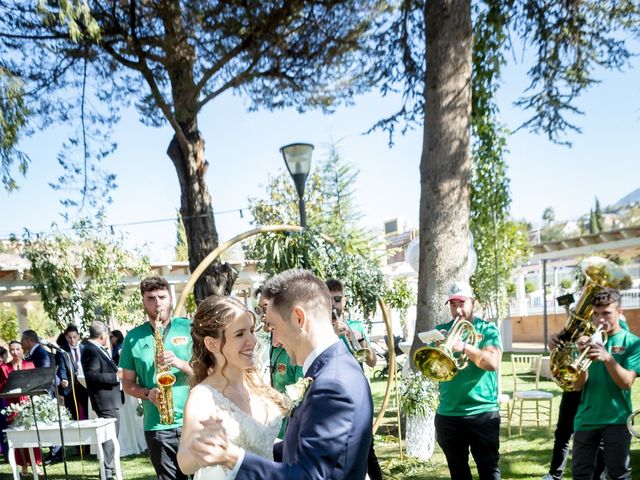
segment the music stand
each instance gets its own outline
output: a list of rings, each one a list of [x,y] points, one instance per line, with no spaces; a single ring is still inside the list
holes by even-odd
[[[28,396],[31,404],[39,450],[42,452],[40,433],[34,405],[32,397],[45,394],[49,395],[54,387],[54,383],[55,367],[42,367],[40,368],[21,370],[13,370],[9,375],[6,383],[0,393],[0,399],[5,398],[15,398],[21,396]],[[44,478],[47,478],[46,466],[43,461],[43,468]],[[31,468],[38,468],[35,464]]]

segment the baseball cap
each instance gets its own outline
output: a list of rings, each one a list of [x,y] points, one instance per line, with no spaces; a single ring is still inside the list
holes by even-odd
[[[461,281],[457,281],[452,284],[449,290],[448,295],[448,301],[454,300],[458,300],[465,301],[470,298],[474,298],[474,293],[471,287],[467,282]]]

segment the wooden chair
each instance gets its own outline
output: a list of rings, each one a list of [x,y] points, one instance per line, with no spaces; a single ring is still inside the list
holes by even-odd
[[[545,420],[545,415],[548,423],[548,427],[551,428],[553,394],[550,392],[539,390],[539,381],[542,355],[519,355],[513,354],[511,360],[513,375],[513,403],[511,409],[511,421],[517,416],[519,420],[519,434],[522,434],[523,422],[535,422],[537,426],[541,426],[541,420]]]

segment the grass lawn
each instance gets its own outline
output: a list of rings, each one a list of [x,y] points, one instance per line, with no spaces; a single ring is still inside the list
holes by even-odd
[[[555,396],[553,408],[554,414],[552,430],[542,427],[529,426],[523,429],[523,435],[518,435],[515,428],[509,439],[504,421],[501,431],[501,458],[500,465],[503,479],[539,479],[546,473],[551,454],[557,410],[559,406],[561,391],[553,382],[543,380],[540,385],[541,389],[553,392]],[[422,462],[406,456],[400,461],[395,422],[391,424],[383,424],[379,429],[376,436],[376,452],[381,464],[385,478],[406,480],[431,479],[450,479],[444,456],[437,445],[434,455],[429,462]],[[121,458],[123,476],[128,480],[146,480],[156,478],[147,455]],[[88,478],[99,478],[99,468],[95,457],[86,458],[81,464],[77,456],[68,461],[69,478],[76,480]],[[503,371],[502,384],[504,393],[511,393],[512,385],[510,359],[510,354],[504,354],[503,359]],[[640,440],[632,439],[631,461],[636,476],[640,475]],[[375,404],[379,409],[386,385],[386,380],[378,380],[371,383]],[[47,468],[48,478],[53,479],[64,479],[64,469],[62,464],[57,464]],[[640,407],[640,381],[636,381],[633,390],[633,404],[636,408]],[[0,467],[0,480],[7,480],[11,479],[9,465],[2,463]],[[396,413],[390,409],[385,417],[392,421]],[[472,459],[472,472],[476,473]],[[391,408],[395,404],[392,395]]]

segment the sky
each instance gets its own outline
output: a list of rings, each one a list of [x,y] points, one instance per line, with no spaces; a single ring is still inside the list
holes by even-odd
[[[251,228],[246,210],[242,219],[238,210],[248,208],[248,197],[264,197],[268,179],[286,169],[278,148],[294,141],[315,144],[314,159],[325,157],[328,143],[337,142],[342,158],[360,171],[355,188],[357,205],[364,215],[362,225],[381,229],[384,221],[398,217],[410,227],[418,227],[419,167],[422,144],[422,130],[415,130],[395,137],[393,147],[389,147],[387,133],[364,134],[376,121],[394,111],[399,105],[397,98],[384,98],[373,92],[355,99],[354,105],[340,108],[331,116],[316,112],[300,114],[292,110],[248,112],[249,103],[245,98],[226,94],[207,105],[199,117],[199,126],[206,142],[206,157],[210,165],[206,175],[221,240],[226,240]],[[543,210],[551,205],[558,220],[576,218],[593,207],[596,195],[603,206],[612,204],[640,186],[640,61],[636,60],[632,68],[622,72],[596,71],[601,82],[581,97],[577,105],[585,114],[573,119],[583,130],[565,137],[573,146],[554,145],[545,137],[521,129],[509,136],[507,159],[511,181],[511,213],[514,218],[540,223]],[[124,236],[126,246],[145,246],[154,261],[171,261],[175,239],[174,217],[180,202],[178,180],[166,150],[173,133],[168,127],[152,128],[141,125],[136,110],[126,110],[112,137],[118,144],[117,152],[103,162],[103,168],[116,174],[118,187],[113,193],[113,203],[107,208],[107,224],[114,225],[114,234]],[[56,159],[64,134],[63,129],[52,127],[25,140],[20,146],[32,159],[26,178],[18,178],[20,190],[11,194],[0,190],[3,218],[0,228],[0,238],[7,238],[10,233],[21,234],[25,228],[35,232],[51,232],[53,223],[64,229],[59,201],[65,192],[55,192],[47,185],[62,173]],[[513,107],[513,103],[527,87],[526,66],[510,59],[498,97],[502,122],[513,131],[528,117],[528,113]]]

